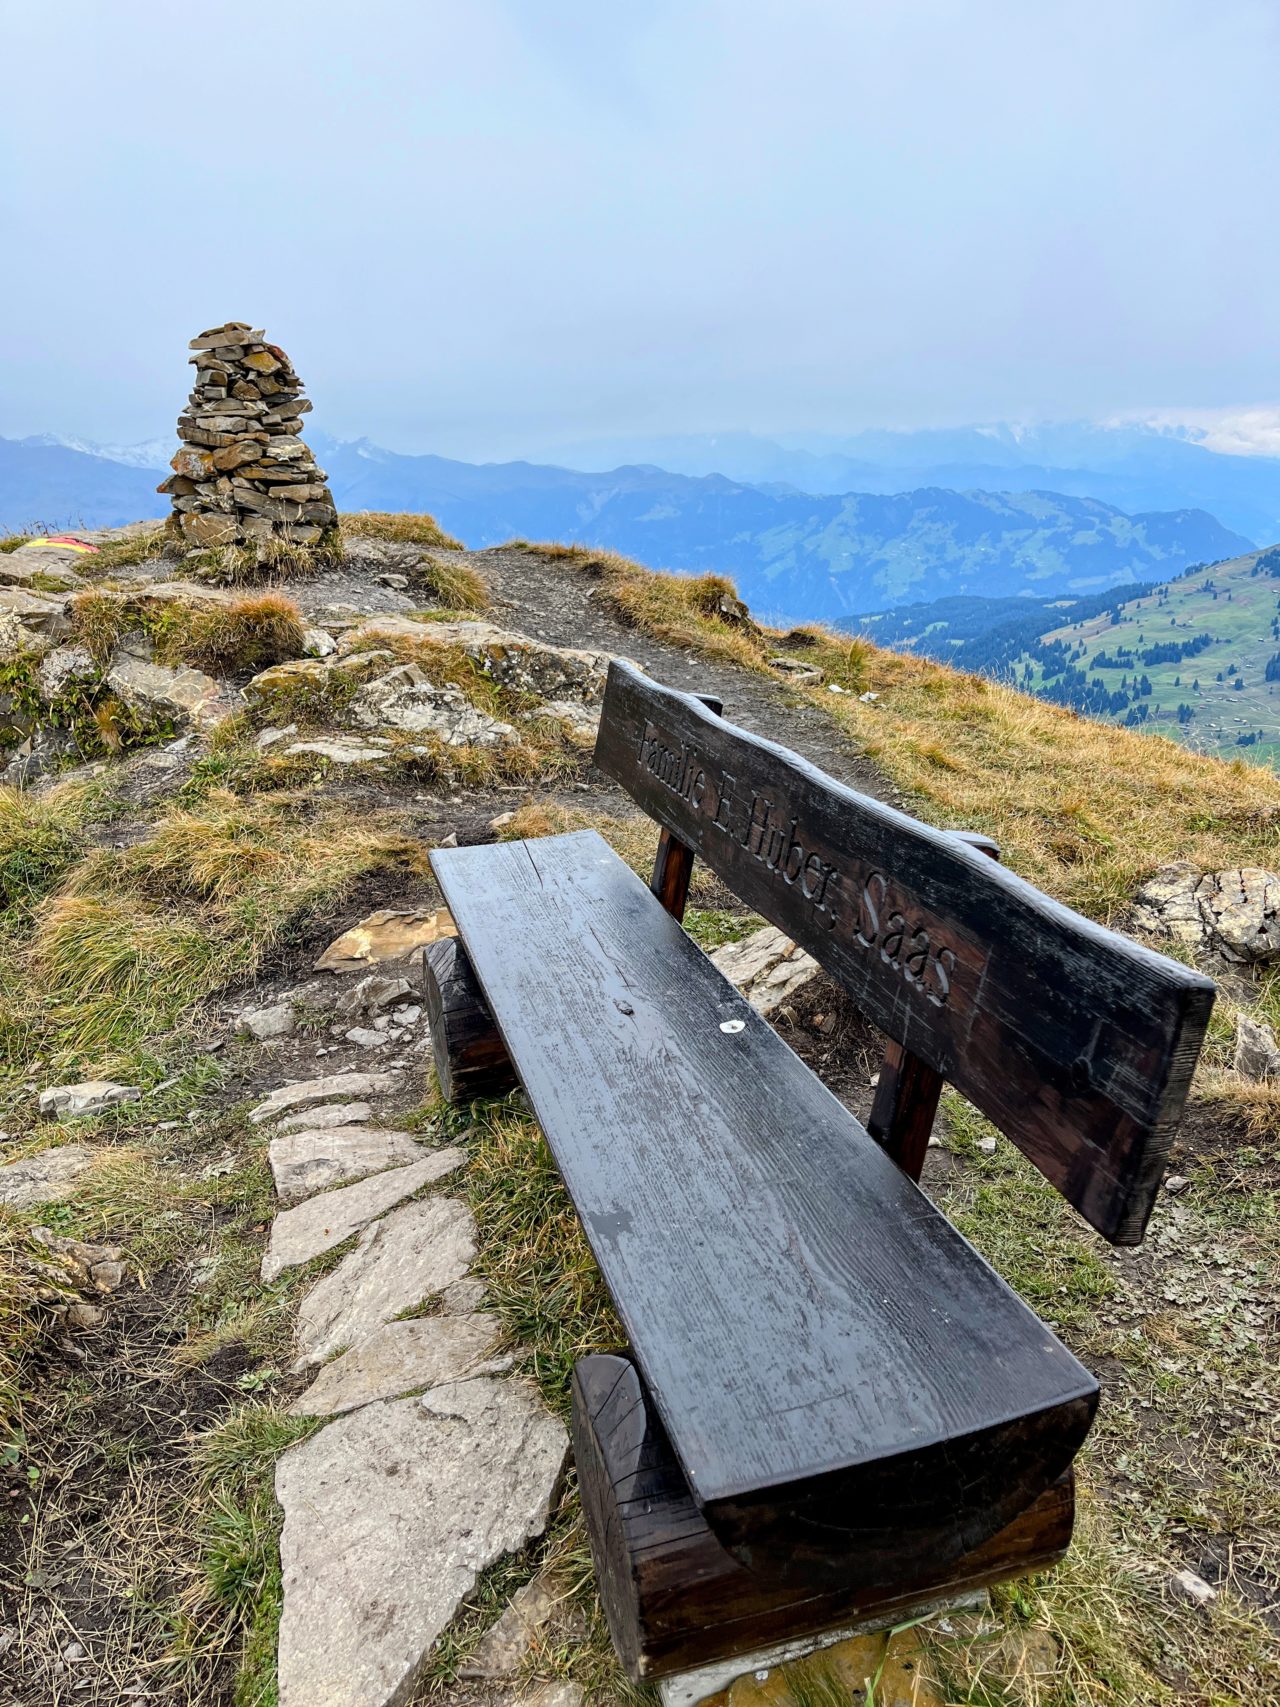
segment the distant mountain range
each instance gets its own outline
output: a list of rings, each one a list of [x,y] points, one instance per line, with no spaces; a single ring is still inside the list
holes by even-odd
[[[159,475],[154,467],[137,467],[48,440],[17,441],[0,439],[0,532],[21,532],[41,528],[113,526],[166,513],[168,502],[154,491]]]
[[[1095,498],[1129,513],[1204,508],[1231,530],[1257,540],[1280,538],[1280,455],[1223,454],[1180,433],[1150,426],[1060,423],[1028,427],[998,426],[892,432],[877,431],[836,438],[771,439],[746,433],[620,438],[560,447],[558,459],[576,468],[597,471],[640,462],[694,476],[716,473],[754,485],[785,485],[808,493],[897,492],[936,487],[961,491],[1041,491]],[[1263,443],[1280,445],[1280,423]]]
[[[578,542],[619,550],[657,568],[731,574],[752,607],[770,616],[840,620],[903,602],[966,594],[1010,596],[1097,592],[1127,582],[1163,579],[1192,562],[1228,557],[1249,549],[1252,541],[1203,510],[1179,502],[1166,509],[1129,512],[1092,496],[1024,487],[1027,469],[1012,461],[984,465],[1004,489],[963,489],[919,482],[903,491],[808,492],[788,483],[757,484],[716,472],[689,475],[646,464],[587,471],[519,462],[476,465],[433,456],[402,456],[365,441],[340,443],[312,434],[341,509],[427,510],[474,548],[517,537]],[[155,470],[116,460],[122,453],[163,463],[163,447],[113,447],[111,457],[82,444],[0,440],[0,527],[107,525],[165,512],[165,502],[154,493]],[[924,435],[864,435],[883,460],[865,465],[883,473],[888,452],[909,463],[907,439],[918,440],[914,455],[956,445]],[[1267,459],[1221,457],[1172,439],[1168,443],[1217,463],[1261,463]],[[996,438],[994,456],[1011,458],[1011,446]]]

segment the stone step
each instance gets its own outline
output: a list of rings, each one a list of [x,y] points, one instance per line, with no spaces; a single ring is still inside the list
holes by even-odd
[[[469,1208],[453,1198],[434,1196],[403,1206],[364,1229],[354,1250],[311,1288],[300,1306],[295,1333],[295,1373],[315,1366],[343,1348],[359,1346],[379,1328],[465,1276],[476,1251],[476,1227]]]
[[[255,1123],[273,1120],[281,1114],[302,1109],[315,1104],[337,1101],[345,1098],[370,1096],[394,1091],[398,1087],[395,1078],[387,1073],[348,1072],[329,1075],[279,1087],[249,1113],[249,1119]]]
[[[302,1127],[271,1139],[268,1154],[276,1190],[283,1204],[293,1204],[329,1188],[389,1169],[402,1167],[423,1158],[423,1148],[408,1132],[388,1130],[365,1123],[346,1126]]]
[[[363,1343],[325,1365],[306,1392],[290,1407],[293,1414],[309,1416],[336,1415],[370,1403],[483,1373],[498,1372],[489,1367],[500,1330],[497,1318],[490,1314],[436,1316],[390,1322],[370,1335]]]
[[[408,1699],[434,1644],[488,1565],[538,1536],[546,1526],[567,1454],[567,1433],[530,1385],[514,1379],[479,1378],[437,1388],[420,1398],[376,1402],[338,1418],[309,1440],[284,1454],[276,1469],[276,1493],[285,1514],[280,1546],[284,1594],[278,1661],[279,1707],[395,1707]]]
[[[425,1154],[420,1161],[374,1175],[355,1184],[319,1194],[275,1217],[260,1273],[265,1284],[274,1281],[282,1272],[332,1250],[397,1204],[457,1168],[466,1160],[463,1150],[452,1148]]]

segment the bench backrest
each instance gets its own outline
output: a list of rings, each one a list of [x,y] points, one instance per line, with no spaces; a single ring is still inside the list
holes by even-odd
[[[953,1084],[1023,1151],[1102,1234],[1117,1244],[1139,1241],[1157,1193],[1213,1002],[1213,981],[1068,910],[955,834],[937,829],[838,783],[794,753],[732,725],[691,695],[663,687],[622,661],[611,664],[594,760],[683,848],[699,856],[747,904],[815,957],[890,1040],[894,1074]]]

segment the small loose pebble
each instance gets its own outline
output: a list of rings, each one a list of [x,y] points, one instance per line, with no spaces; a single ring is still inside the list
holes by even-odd
[[[1209,1604],[1217,1598],[1217,1590],[1197,1574],[1187,1569],[1175,1573],[1172,1580],[1175,1586],[1197,1605],[1204,1606]]]

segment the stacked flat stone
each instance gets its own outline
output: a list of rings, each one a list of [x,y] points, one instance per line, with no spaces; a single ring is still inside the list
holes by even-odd
[[[285,539],[300,545],[315,545],[338,518],[324,475],[301,436],[302,417],[312,406],[287,355],[244,322],[229,322],[191,339],[196,378],[188,406],[176,425],[182,446],[171,462],[174,473],[157,488],[172,497],[178,528],[193,548]]]

